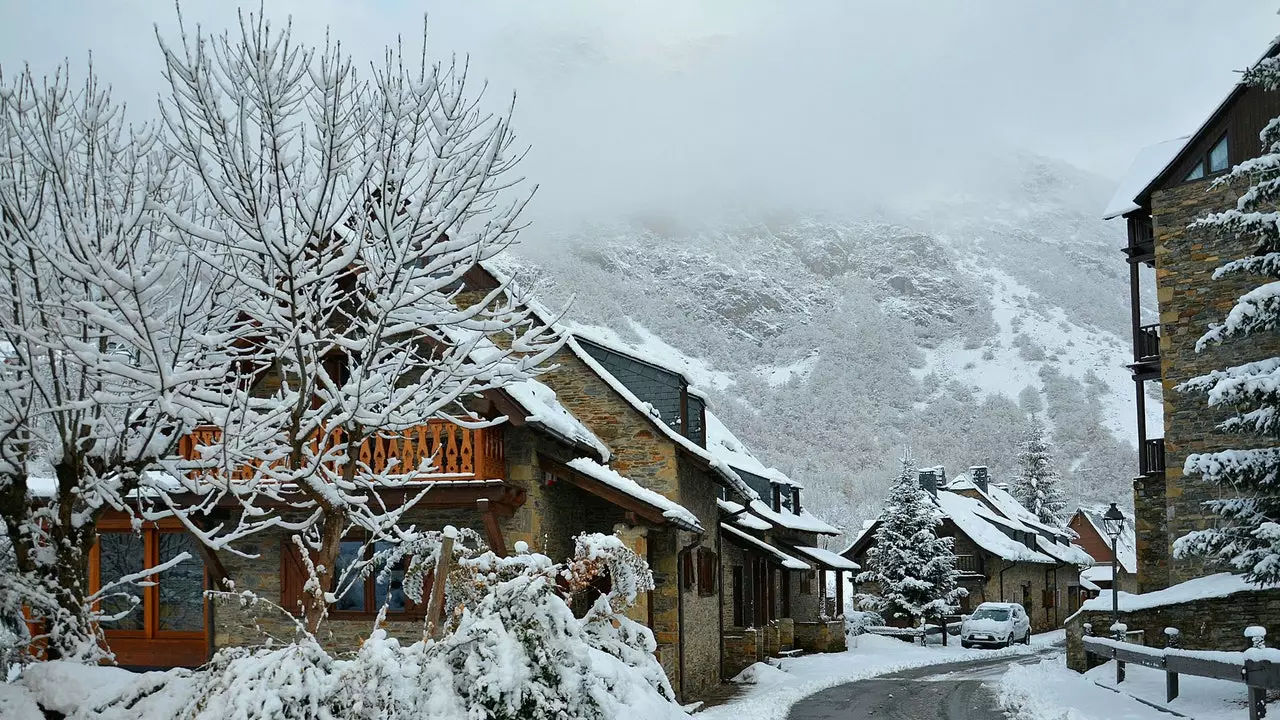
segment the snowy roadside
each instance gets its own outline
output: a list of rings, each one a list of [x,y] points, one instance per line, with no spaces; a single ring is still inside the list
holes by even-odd
[[[1102,665],[1082,675],[1066,668],[1060,657],[1032,665],[1012,666],[1000,681],[998,696],[1000,707],[1009,712],[1011,720],[1168,720],[1172,715],[1138,701],[1135,697],[1197,720],[1238,720],[1248,716],[1245,703],[1246,691],[1242,684],[1184,675],[1180,680],[1180,697],[1169,703],[1165,703],[1165,677],[1162,671],[1129,664],[1126,669],[1127,680],[1115,692],[1115,672],[1113,662]]]
[[[726,704],[697,713],[702,720],[782,720],[799,700],[829,687],[899,671],[939,664],[1033,654],[1065,639],[1063,630],[1033,636],[1031,645],[995,650],[961,649],[959,645],[919,647],[900,640],[872,635],[857,636],[857,645],[841,653],[817,654],[785,659],[771,659],[768,664],[758,663],[750,667],[738,677],[746,686],[743,695]]]

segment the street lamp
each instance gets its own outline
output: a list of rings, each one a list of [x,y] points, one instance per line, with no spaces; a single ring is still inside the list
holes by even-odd
[[[1118,559],[1118,540],[1124,529],[1125,517],[1113,501],[1103,517],[1104,532],[1112,539],[1112,578],[1111,583],[1113,627],[1119,624],[1118,599],[1118,575],[1117,571]]]

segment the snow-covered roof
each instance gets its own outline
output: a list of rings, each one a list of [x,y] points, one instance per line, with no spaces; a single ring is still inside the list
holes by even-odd
[[[1206,599],[1226,597],[1238,593],[1274,589],[1270,587],[1260,587],[1246,581],[1243,576],[1229,573],[1219,573],[1212,575],[1193,579],[1162,590],[1139,594],[1132,594],[1121,591],[1118,596],[1118,604],[1120,612],[1130,612]],[[1099,596],[1083,603],[1079,612],[1092,611],[1112,611],[1111,591],[1103,590]]]
[[[1080,586],[1087,590],[1097,592],[1101,590],[1099,586],[1089,579],[1082,573],[1080,577]]]
[[[759,500],[752,500],[749,504],[750,511],[775,525],[788,529],[797,531],[833,535],[840,535],[840,530],[817,518],[806,510],[802,510],[798,515],[789,510],[775,511],[764,502]]]
[[[1121,533],[1116,542],[1116,554],[1118,563],[1127,572],[1133,575],[1137,571],[1136,548],[1136,534],[1133,515],[1125,512],[1125,522]],[[1086,519],[1101,538],[1110,544],[1110,537],[1105,531],[1103,521],[1103,516],[1109,507],[1103,506],[1079,507],[1080,514]]]
[[[795,545],[791,547],[798,553],[830,569],[853,571],[859,570],[860,566],[854,562],[826,549],[815,547]]]
[[[733,516],[727,520],[740,527],[748,530],[766,531],[775,527],[770,523],[747,511],[743,505],[735,502],[717,499],[717,503],[720,510]]]
[[[936,502],[944,514],[967,536],[981,548],[1007,561],[1056,564],[1054,559],[1023,544],[1012,539],[995,524],[991,521],[992,515],[981,501],[946,490],[941,490],[937,493]]]
[[[1036,536],[1036,546],[1039,551],[1065,563],[1084,567],[1093,565],[1095,561],[1083,548],[1073,543],[1066,544],[1050,541],[1041,536]]]
[[[812,569],[811,565],[795,558],[772,545],[730,525],[721,523],[720,527],[728,536],[730,540],[762,551],[771,556],[774,560],[787,569],[796,570],[808,570]]]
[[[676,524],[698,532],[703,532],[703,528],[695,515],[678,503],[623,476],[611,468],[600,464],[588,458],[578,458],[565,463],[568,467],[661,511],[663,516]]]
[[[652,424],[665,436],[687,452],[707,462],[712,471],[739,495],[749,499],[758,499],[758,494],[744,483],[741,479],[727,464],[715,457],[707,450],[679,433],[653,414],[651,405],[641,400],[620,381],[584,350],[571,334],[565,344],[575,355],[633,407],[650,419]]]
[[[1138,196],[1169,164],[1185,146],[1191,136],[1183,136],[1145,147],[1138,153],[1126,174],[1121,179],[1103,215],[1103,219],[1112,219],[1141,208],[1135,201]]]
[[[1106,564],[1100,564],[1085,569],[1080,574],[1080,578],[1089,580],[1094,583],[1103,582],[1110,583],[1113,578],[1111,565]]]
[[[760,476],[772,482],[795,487],[804,487],[775,468],[764,465],[750,451],[711,411],[707,410],[705,414],[706,422],[706,436],[707,450],[733,468]]]
[[[533,379],[508,383],[502,388],[528,413],[526,421],[540,424],[571,441],[582,444],[595,449],[600,459],[607,463],[611,456],[609,448],[588,428],[559,402],[554,391],[543,383]]]

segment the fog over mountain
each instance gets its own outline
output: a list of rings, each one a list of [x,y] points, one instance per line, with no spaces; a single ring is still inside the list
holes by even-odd
[[[263,0],[266,15],[310,42],[336,39],[367,68],[390,44],[417,53],[424,13],[429,19],[428,56],[465,56],[482,108],[512,115],[525,158],[518,193],[535,192],[525,217],[531,223],[512,259],[552,305],[573,298],[572,319],[688,356],[718,412],[760,455],[809,484],[811,508],[851,529],[872,514],[904,446],[922,463],[942,463],[953,473],[984,461],[1007,477],[1025,415],[1044,406],[1073,499],[1128,501],[1135,462],[1132,384],[1128,377],[1128,284],[1121,225],[1097,219],[1117,179],[1141,146],[1187,133],[1203,118],[1277,29],[1274,4],[1246,0],[1149,2],[1000,0],[979,3],[713,0],[630,3],[593,0],[382,0]],[[11,73],[24,63],[49,74],[66,58],[79,73],[88,58],[137,120],[153,117],[163,80],[155,32],[176,40],[179,18],[168,0],[95,3],[12,3],[0,28],[0,68]],[[221,0],[182,0],[187,27],[235,28],[236,7]]]
[[[570,321],[611,330],[625,343],[688,357],[687,374],[712,398],[712,407],[761,457],[808,484],[811,510],[852,530],[876,512],[904,448],[924,464],[944,464],[952,475],[974,464],[989,464],[997,481],[1009,478],[1028,413],[1043,412],[1051,424],[1069,498],[1074,501],[1127,500],[1135,468],[1133,386],[1129,378],[1128,269],[1118,249],[1124,242],[1122,227],[1097,219],[1113,183],[1061,163],[1025,153],[1011,153],[1001,175],[977,193],[912,200],[827,214],[741,212],[709,219],[651,214],[571,232],[540,234],[535,230],[509,263],[552,305],[571,303]]]

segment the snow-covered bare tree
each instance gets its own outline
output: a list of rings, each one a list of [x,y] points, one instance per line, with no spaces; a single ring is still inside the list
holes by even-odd
[[[92,658],[99,653],[92,604],[109,586],[91,597],[86,570],[97,518],[107,508],[155,517],[176,508],[168,483],[152,471],[158,461],[173,454],[184,428],[195,423],[201,407],[192,400],[204,381],[226,374],[212,365],[203,342],[217,322],[221,278],[199,275],[200,261],[172,243],[172,227],[158,206],[182,210],[192,199],[178,178],[176,160],[158,144],[154,128],[128,126],[120,108],[90,74],[82,86],[73,85],[65,65],[53,78],[40,79],[25,71],[0,82],[0,352],[0,520],[12,546],[13,572],[0,581],[0,609],[25,606],[42,622],[51,656]]]
[[[1011,493],[1019,503],[1036,515],[1041,522],[1052,527],[1061,527],[1064,522],[1063,512],[1066,507],[1066,502],[1062,494],[1060,477],[1055,469],[1051,447],[1047,438],[1044,425],[1038,416],[1032,415],[1023,436],[1019,451],[1018,471],[1013,479]]]
[[[1190,533],[1174,542],[1177,556],[1205,555],[1241,572],[1253,583],[1268,585],[1280,583],[1280,418],[1280,357],[1271,357],[1210,372],[1181,384],[1177,390],[1205,394],[1210,407],[1230,411],[1231,415],[1218,426],[1220,430],[1249,437],[1240,448],[1192,454],[1185,461],[1184,472],[1224,488],[1224,497],[1205,504],[1224,521],[1220,526]],[[1201,232],[1252,248],[1251,255],[1227,262],[1214,272],[1214,281],[1229,275],[1259,276],[1260,284],[1239,298],[1222,323],[1213,325],[1197,342],[1197,352],[1224,342],[1247,343],[1262,338],[1273,340],[1280,323],[1280,125],[1280,117],[1269,122],[1260,135],[1262,155],[1238,165],[1214,184],[1247,186],[1232,209],[1206,215],[1191,225],[1191,232]],[[1265,58],[1244,74],[1243,82],[1273,92],[1280,89],[1280,58]]]
[[[954,611],[958,601],[968,593],[958,586],[959,571],[955,567],[954,538],[937,536],[937,530],[942,523],[941,513],[917,479],[914,465],[908,457],[902,457],[900,474],[894,481],[874,534],[874,542],[867,555],[868,569],[857,576],[857,582],[874,584],[877,591],[861,594],[858,599],[862,608],[876,611],[887,619],[907,620],[913,623],[939,617]]]
[[[514,195],[512,170],[519,158],[507,116],[488,115],[468,93],[466,65],[433,63],[391,50],[363,78],[339,44],[309,47],[260,17],[244,13],[235,33],[209,36],[184,30],[178,46],[160,39],[170,90],[161,107],[173,150],[198,177],[211,205],[203,222],[172,214],[190,237],[213,248],[198,252],[206,263],[247,290],[228,357],[236,369],[222,389],[223,409],[217,433],[206,435],[200,447],[209,467],[192,482],[216,487],[243,507],[236,533],[277,526],[289,531],[311,576],[301,611],[313,633],[334,600],[367,569],[354,562],[335,578],[340,541],[353,532],[371,542],[397,542],[397,522],[429,489],[428,475],[439,459],[426,454],[409,462],[393,456],[377,467],[363,451],[373,439],[398,440],[437,418],[477,427],[486,422],[463,407],[469,397],[531,375],[561,344],[555,332],[538,321],[510,283],[473,293],[468,273],[512,244],[527,195]],[[400,490],[404,503],[385,501],[385,490]]]

